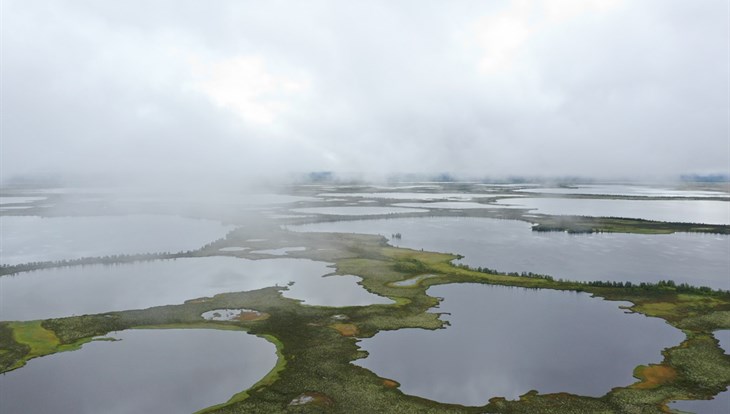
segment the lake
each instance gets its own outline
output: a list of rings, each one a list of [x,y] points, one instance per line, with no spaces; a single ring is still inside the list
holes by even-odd
[[[39,261],[48,261],[120,254],[130,254],[156,252],[172,252],[197,249],[212,241],[223,237],[235,227],[214,220],[196,219],[177,216],[155,215],[130,215],[126,216],[43,217],[35,216],[0,216],[1,263],[11,265]]]
[[[557,278],[586,281],[595,280],[654,282],[665,279],[722,289],[730,289],[730,236],[693,233],[678,233],[666,235],[648,235],[613,233],[583,234],[568,234],[564,232],[533,232],[529,223],[519,221],[484,218],[422,217],[348,221],[289,226],[290,230],[300,231],[361,233],[386,235],[401,233],[402,239],[391,239],[389,243],[396,246],[433,251],[458,253],[466,256],[460,262],[476,267],[480,266],[504,271],[531,272],[551,275]]]
[[[228,400],[235,394],[250,387],[266,375],[276,364],[275,346],[264,339],[239,331],[226,331],[191,329],[175,330],[132,330],[113,333],[109,335],[119,341],[95,341],[84,345],[80,350],[55,354],[32,360],[23,368],[0,375],[0,412],[5,414],[22,413],[90,413],[190,413]]]
[[[643,197],[692,197],[696,198],[717,197],[730,197],[727,192],[719,191],[677,189],[673,188],[635,185],[611,184],[603,184],[601,185],[580,185],[568,187],[519,189],[518,192],[552,194],[563,194],[600,195]]]
[[[670,222],[717,224],[730,225],[730,201],[698,200],[633,200],[599,199],[543,198],[520,198],[500,199],[494,203],[498,206],[503,206],[527,208],[539,213],[551,215],[566,215],[612,217],[621,217]]]
[[[372,215],[379,215],[405,213],[423,213],[428,212],[428,210],[411,208],[387,207],[354,207],[344,206],[342,207],[321,207],[299,208],[291,209],[292,212],[310,214],[339,215],[349,216]]]
[[[251,260],[229,257],[207,257],[151,261],[110,265],[93,265],[52,268],[0,277],[0,320],[32,320],[133,309],[142,309],[154,306],[182,303],[186,300],[227,292],[246,291],[277,285],[284,286],[291,282],[295,284],[282,294],[311,305],[334,306],[367,305],[377,303],[393,303],[388,299],[368,292],[356,283],[362,279],[355,276],[322,276],[334,272],[330,263],[288,258],[261,260]]]
[[[466,201],[481,197],[494,197],[490,194],[472,193],[439,193],[417,192],[363,192],[361,193],[326,193],[318,194],[318,197],[349,197],[372,199],[405,200],[459,200]]]
[[[624,313],[617,302],[609,302],[581,293],[470,284],[455,284],[431,287],[428,295],[445,298],[436,312],[448,312],[441,317],[451,323],[447,328],[438,330],[408,329],[381,332],[360,342],[360,346],[369,353],[368,358],[357,360],[356,364],[371,370],[380,376],[398,381],[404,393],[444,402],[471,405],[484,405],[490,398],[500,396],[513,399],[533,389],[542,393],[567,392],[598,397],[605,394],[613,387],[628,385],[637,381],[632,376],[633,368],[639,364],[658,363],[663,359],[660,352],[663,348],[679,344],[686,336],[660,319]]]

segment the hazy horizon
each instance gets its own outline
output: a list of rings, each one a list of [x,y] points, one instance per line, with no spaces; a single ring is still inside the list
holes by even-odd
[[[730,6],[727,1],[520,0],[439,2],[435,1],[372,2],[332,1],[291,2],[99,1],[35,1],[2,0],[1,67],[0,182],[5,185],[29,177],[109,183],[160,185],[288,181],[318,171],[377,181],[411,173],[427,177],[444,174],[467,179],[523,177],[595,177],[609,179],[673,180],[685,174],[730,174]]]

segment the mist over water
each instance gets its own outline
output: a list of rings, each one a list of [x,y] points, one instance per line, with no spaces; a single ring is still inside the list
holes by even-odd
[[[423,217],[349,221],[292,226],[287,227],[295,231],[334,232],[379,234],[388,237],[399,232],[401,237],[388,240],[391,245],[430,251],[449,252],[465,256],[458,263],[510,272],[532,272],[570,280],[603,280],[641,282],[656,282],[668,279],[697,286],[708,286],[718,289],[730,290],[730,281],[727,276],[730,272],[730,236],[722,235],[680,233],[665,235],[649,235],[610,233],[573,235],[562,232],[533,232],[529,223],[511,220],[500,220],[484,218],[438,217]]]
[[[141,1],[4,0],[2,6],[2,124],[1,181],[5,184],[41,177],[50,180],[69,178],[87,185],[223,188],[247,183],[288,181],[293,174],[327,170],[371,180],[385,178],[394,173],[449,174],[462,177],[566,176],[676,179],[681,174],[728,174],[728,37],[726,1],[712,0],[690,5],[683,1],[559,0],[426,3],[377,1],[363,4],[325,0],[299,5],[274,0],[265,4],[223,0],[215,4]]]
[[[243,387],[251,386],[268,372],[276,364],[275,346],[263,339],[240,332],[186,329],[182,330],[131,330],[109,334],[117,341],[102,341],[85,344],[81,350],[57,354],[31,361],[26,368],[0,375],[1,398],[0,411],[9,414],[58,411],[89,414],[101,412],[121,413],[126,412],[191,412],[225,402]]]
[[[0,13],[0,323],[145,308],[228,292],[287,285],[281,294],[306,306],[350,307],[393,302],[371,293],[359,275],[331,275],[335,260],[359,258],[356,243],[313,250],[300,232],[340,231],[385,235],[393,246],[464,254],[458,263],[569,279],[651,282],[666,279],[730,290],[730,237],[723,234],[535,234],[525,220],[541,215],[613,216],[730,226],[730,77],[730,32],[727,1],[621,0],[369,1],[182,2],[173,0],[1,0]],[[612,386],[628,385],[634,364],[660,361],[659,349],[678,340],[668,325],[647,324],[652,346],[631,343],[617,359],[610,348],[588,372],[610,371],[610,375],[566,379],[549,350],[572,350],[559,341],[572,338],[576,356],[595,360],[595,348],[640,333],[621,324],[639,318],[616,310],[604,319],[607,303],[561,292],[515,293],[481,286],[458,296],[453,327],[377,348],[403,331],[382,332],[366,341],[375,352],[361,363],[383,362],[408,393],[463,403],[485,403],[484,376],[492,376],[491,390],[514,397],[534,386],[546,392],[572,390],[598,396]],[[261,378],[275,357],[272,347],[242,343],[229,332],[124,332],[119,343],[88,343],[82,350],[35,359],[27,366],[0,377],[0,411],[139,412],[189,412],[223,401]],[[482,365],[448,359],[423,364],[444,354],[423,348],[403,357],[382,350],[420,346],[453,334],[446,348],[474,352]],[[468,308],[494,300],[518,314],[527,308],[540,318],[555,312],[553,321],[533,328],[541,337],[521,336],[519,320],[499,309]],[[484,353],[470,341],[493,345],[483,332],[493,329],[519,345],[543,345],[523,351],[535,361],[509,354],[510,342]],[[461,337],[457,311],[492,323]],[[180,259],[133,261],[119,256],[180,251]],[[589,338],[560,326],[545,328],[563,318],[588,327]],[[85,265],[44,268],[37,263],[90,258]],[[524,381],[523,373],[535,367],[537,382]],[[594,326],[581,318],[589,314],[607,324]],[[438,383],[442,371],[454,375],[454,382]],[[464,286],[433,289],[448,295]],[[406,290],[413,281],[388,286]],[[342,242],[334,235],[323,244]],[[410,386],[425,378],[436,382]]]

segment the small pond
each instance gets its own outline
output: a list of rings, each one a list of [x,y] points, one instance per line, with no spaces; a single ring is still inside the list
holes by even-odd
[[[454,284],[429,288],[428,295],[445,298],[437,311],[450,313],[440,316],[452,325],[440,330],[407,329],[381,332],[359,343],[370,356],[355,362],[380,376],[398,381],[404,393],[444,402],[471,405],[484,405],[490,398],[500,396],[513,399],[533,389],[542,393],[567,392],[591,396],[602,396],[614,387],[635,383],[632,373],[636,365],[661,362],[661,349],[679,344],[686,336],[661,320],[637,314],[626,314],[619,307],[622,303],[605,301],[580,293],[471,284]]]
[[[262,250],[251,251],[252,254],[263,254],[277,256],[285,256],[290,252],[294,252],[305,251],[307,247],[303,247],[286,247],[274,249],[270,249]]]
[[[160,215],[129,215],[123,216],[53,217],[23,216],[0,216],[1,263],[11,265],[39,261],[47,261],[119,254],[130,254],[154,252],[173,252],[196,249],[212,241],[225,236],[235,226],[225,225],[217,221]]]
[[[232,246],[230,247],[226,247],[218,249],[219,251],[224,252],[239,252],[248,250],[251,248],[245,247],[236,246]]]
[[[428,210],[411,208],[387,207],[367,207],[346,206],[342,207],[316,207],[291,209],[292,212],[311,214],[338,215],[349,216],[374,215],[379,215],[405,213],[415,213],[428,212]]]
[[[334,196],[339,197],[354,197],[372,199],[403,200],[471,200],[478,197],[489,196],[487,195],[468,193],[436,193],[414,192],[363,192],[361,193],[325,193],[317,195],[320,197],[330,197]]]
[[[422,281],[430,278],[439,277],[438,275],[428,274],[425,274],[416,276],[403,280],[390,283],[389,285],[393,287],[414,287],[418,285]]]
[[[219,321],[246,321],[263,319],[268,317],[268,314],[249,309],[217,309],[205,312],[200,316],[206,320]]]
[[[496,205],[500,205],[533,209],[537,213],[553,215],[568,215],[635,218],[658,221],[715,224],[730,224],[730,201],[698,200],[636,200],[592,199],[547,198],[514,198],[497,200]]]
[[[449,209],[494,209],[495,205],[477,203],[475,202],[449,201],[443,201],[445,202],[415,203],[398,203],[393,205],[399,207],[420,208]]]
[[[0,196],[0,205],[17,204],[24,204],[33,203],[39,201],[46,200],[48,197],[37,197],[15,196]]]
[[[276,364],[275,346],[264,339],[239,331],[225,331],[190,329],[174,330],[133,330],[113,333],[109,335],[119,341],[95,341],[84,345],[80,350],[56,354],[32,360],[23,368],[0,375],[0,412],[5,414],[38,413],[190,413],[229,400],[233,395],[250,387],[266,375]]]
[[[284,259],[252,260],[230,257],[207,257],[163,260],[112,265],[94,265],[47,269],[0,277],[0,320],[32,320],[133,309],[140,309],[161,305],[182,303],[186,300],[227,292],[246,291],[277,285],[282,286],[295,282],[283,295],[287,297],[303,300],[305,304],[329,306],[367,305],[378,303],[393,303],[388,299],[368,292],[358,284],[360,278],[353,276],[323,276],[334,271],[329,263],[300,259]]]
[[[663,279],[671,279],[679,283],[685,282],[696,286],[705,285],[715,288],[730,289],[730,254],[730,236],[722,235],[677,233],[668,235],[648,235],[609,233],[572,235],[562,232],[533,232],[529,223],[519,221],[482,218],[423,217],[331,222],[287,227],[295,231],[344,232],[389,235],[401,233],[402,239],[391,239],[390,243],[396,246],[433,251],[458,253],[466,256],[461,262],[475,267],[479,266],[505,271],[541,273],[572,280],[602,280],[643,282],[656,282]]]

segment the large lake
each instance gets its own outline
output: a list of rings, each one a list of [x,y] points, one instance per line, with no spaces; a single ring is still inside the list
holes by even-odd
[[[357,283],[361,278],[353,276],[322,276],[335,271],[329,263],[290,258],[255,260],[227,257],[207,257],[163,260],[112,265],[95,265],[54,268],[0,277],[0,320],[32,320],[133,309],[140,309],[161,305],[182,303],[186,300],[228,292],[245,291],[295,282],[283,296],[303,300],[305,304],[331,306],[366,305],[377,303],[393,303],[390,299],[369,293]]]
[[[425,213],[429,210],[412,208],[388,207],[359,207],[343,206],[341,207],[321,207],[299,208],[291,209],[290,212],[310,214],[337,215],[349,216],[372,215],[380,215],[406,213]]]
[[[722,197],[726,198],[730,196],[727,192],[719,191],[697,190],[692,190],[664,187],[635,185],[615,184],[603,184],[599,185],[580,185],[568,187],[553,187],[522,189],[516,190],[520,192],[532,193],[555,194],[604,195],[642,197],[692,197],[696,198],[717,197]]]
[[[48,217],[28,216],[0,216],[0,263],[9,265],[39,261],[47,261],[119,254],[130,254],[154,252],[172,252],[197,249],[209,242],[225,236],[235,226],[225,225],[218,221],[161,215],[128,215],[123,216]]]
[[[462,263],[505,271],[526,271],[551,275],[557,278],[576,280],[607,280],[641,282],[655,282],[666,279],[730,290],[730,236],[720,235],[677,233],[668,235],[648,235],[609,233],[572,235],[562,232],[532,232],[530,224],[519,221],[478,218],[425,217],[331,222],[288,227],[295,231],[344,232],[390,235],[401,232],[402,238],[389,240],[392,245],[431,251],[460,253],[465,256]]]
[[[0,375],[0,412],[5,414],[44,413],[58,412],[63,413],[190,413],[228,400],[235,394],[250,387],[267,374],[276,364],[275,346],[266,340],[239,331],[187,330],[133,330],[114,333],[109,335],[121,341],[98,341],[85,344],[80,350],[56,354],[32,360],[23,368]]]
[[[370,355],[355,362],[383,377],[398,380],[404,393],[444,402],[472,405],[484,405],[490,398],[500,396],[513,399],[533,389],[542,393],[567,392],[592,396],[602,396],[613,387],[629,385],[637,381],[632,376],[633,369],[640,364],[657,363],[662,360],[661,349],[679,344],[685,338],[684,334],[661,320],[637,314],[626,314],[619,307],[621,303],[605,301],[580,293],[471,284],[455,284],[429,288],[428,295],[445,298],[437,311],[450,313],[441,317],[451,324],[442,330],[407,329],[382,332],[359,343]]]
[[[518,207],[531,209],[538,213],[553,215],[567,215],[634,218],[658,221],[715,224],[730,225],[730,201],[698,200],[631,200],[597,199],[543,198],[510,198],[497,200],[496,205],[501,206]]]

